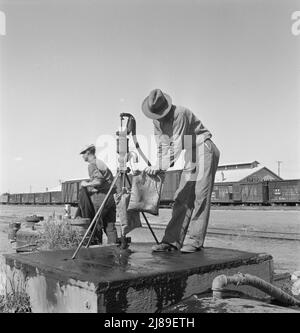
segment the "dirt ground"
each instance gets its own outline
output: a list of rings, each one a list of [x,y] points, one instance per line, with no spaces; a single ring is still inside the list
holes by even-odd
[[[282,234],[288,234],[295,237],[300,235],[300,211],[296,210],[259,210],[255,209],[243,210],[216,209],[211,211],[211,217],[208,232],[205,243],[205,247],[214,247],[235,249],[252,252],[265,252],[271,254],[274,259],[274,268],[278,271],[287,271],[291,273],[300,269],[300,241],[268,238],[247,237],[247,231],[264,232],[271,232],[276,236]],[[35,214],[44,216],[45,219],[54,213],[57,215],[64,215],[63,206],[24,206],[2,205],[0,208],[0,253],[13,251],[12,245],[8,241],[7,234],[8,228],[8,224],[13,221],[24,221],[25,216]],[[171,213],[171,209],[160,209],[159,216],[153,216],[146,214],[151,224],[159,225],[161,229],[155,229],[158,239],[161,240],[163,233],[163,228],[167,223]],[[149,242],[154,241],[150,231],[146,228],[140,228],[131,232],[128,236],[131,236],[133,242]],[[226,230],[234,230],[236,235],[211,235],[215,228]],[[72,216],[75,212],[75,208],[72,208]]]

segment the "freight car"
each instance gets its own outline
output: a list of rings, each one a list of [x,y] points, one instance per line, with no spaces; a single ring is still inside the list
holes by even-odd
[[[212,204],[226,205],[231,204],[237,205],[242,204],[248,205],[255,204],[267,205],[272,204],[300,204],[300,179],[294,180],[287,180],[259,182],[236,183],[230,182],[215,183],[212,194]],[[0,196],[0,204],[39,204],[43,205],[48,204],[70,204],[76,206],[78,203],[78,198],[80,182],[85,179],[67,181],[62,184],[62,191],[18,194],[9,194],[5,193]],[[180,170],[173,170],[166,173],[161,196],[161,205],[163,206],[172,204],[174,199],[175,192],[178,188],[182,171]],[[122,186],[120,178],[116,185],[119,192]],[[132,175],[129,175],[130,182],[132,179]]]
[[[35,204],[41,204],[43,205],[52,203],[51,202],[51,196],[50,192],[41,192],[37,193],[34,193],[35,200]]]
[[[22,204],[35,204],[35,194],[33,193],[23,193],[22,196]]]
[[[30,193],[24,193],[22,194],[21,203],[26,205],[31,204],[41,204],[45,205],[52,204],[61,204],[63,203],[62,198],[62,192],[60,191],[53,191],[51,192]]]
[[[9,197],[9,203],[12,204],[22,204],[22,194],[10,194]]]
[[[10,194],[9,197],[9,204],[17,204],[16,197],[16,195],[14,194]]]
[[[79,189],[81,181],[86,180],[88,179],[78,179],[76,180],[72,180],[63,182],[62,185],[62,200],[64,204],[78,205],[78,202]]]
[[[241,203],[241,190],[239,184],[233,183],[215,183],[213,189],[211,198],[211,202],[214,204],[237,204]]]
[[[0,204],[8,204],[9,202],[9,194],[2,194],[0,197]]]
[[[212,198],[211,200],[212,204],[236,204],[234,205],[241,204],[268,204],[268,182],[259,182],[257,183],[215,183],[212,193]]]
[[[300,180],[298,179],[295,179],[291,180],[287,180],[275,181],[269,182],[268,189],[269,203],[272,204],[294,204],[299,205],[300,203]]]
[[[246,204],[253,204],[266,205],[269,203],[268,196],[268,182],[259,182],[257,183],[243,183],[239,184],[241,193],[241,203]]]
[[[51,192],[44,192],[43,199],[43,204],[50,204],[51,202]]]
[[[44,192],[39,192],[41,193],[34,193],[35,199],[35,204],[44,204]]]
[[[295,203],[299,202],[300,191],[299,186],[300,180],[285,180],[283,181],[272,181],[240,183],[229,182],[215,183],[212,194],[212,204],[226,205],[230,204],[237,205],[241,204],[250,205],[267,205],[271,203]],[[179,185],[182,170],[174,170],[166,172],[160,201],[162,206],[169,205],[173,203],[175,192]],[[74,205],[78,203],[79,184],[83,180],[75,180],[73,181],[68,181],[63,183],[62,188],[62,197],[63,203],[68,203]],[[280,186],[282,195],[272,196],[271,197],[270,190],[276,187],[277,194],[279,191],[278,186]],[[116,185],[119,192],[122,186],[120,178]],[[129,175],[130,181],[132,180],[132,175]]]
[[[50,204],[62,204],[63,202],[62,195],[62,191],[54,191],[50,192],[51,199]]]

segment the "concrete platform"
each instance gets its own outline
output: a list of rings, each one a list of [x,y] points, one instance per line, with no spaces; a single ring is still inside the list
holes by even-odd
[[[191,254],[182,254],[178,252],[152,254],[151,249],[151,244],[145,243],[131,244],[130,250],[121,251],[115,246],[105,246],[86,249],[81,249],[77,259],[70,259],[74,250],[48,251],[24,254],[6,254],[1,273],[5,275],[6,279],[1,281],[8,290],[11,283],[25,288],[30,297],[33,312],[106,312],[110,313],[119,312],[157,312],[168,306],[175,304],[192,295],[205,292],[210,289],[213,278],[220,274],[233,274],[239,272],[252,274],[260,277],[267,281],[272,283],[273,273],[273,264],[271,255],[244,252],[218,248],[205,248],[203,251]],[[261,292],[251,287],[245,286],[238,288],[246,294],[256,297],[265,297]]]

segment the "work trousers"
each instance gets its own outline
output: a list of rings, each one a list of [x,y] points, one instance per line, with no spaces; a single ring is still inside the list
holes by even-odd
[[[175,193],[171,219],[168,224],[162,242],[170,243],[180,249],[183,245],[189,227],[189,232],[190,240],[186,243],[191,243],[197,247],[203,246],[207,230],[209,220],[211,200],[211,196],[220,155],[219,151],[215,144],[209,139],[202,144],[195,148],[193,153],[196,153],[196,162],[194,162],[192,156],[186,156],[185,161],[185,166],[182,173],[179,186]]]
[[[98,221],[95,234],[91,244],[102,244],[103,229],[107,236],[107,244],[116,243],[117,239],[117,233],[115,225],[116,219],[116,207],[112,195],[108,200],[107,204],[104,208],[101,215],[102,222]],[[96,193],[92,194],[88,193],[87,189],[83,187],[80,189],[79,196],[79,206],[75,216],[75,218],[78,216],[85,218],[89,218],[92,220],[100,207],[102,202],[104,199],[106,194],[100,193]]]
[[[101,227],[97,232],[96,238],[100,244],[101,242],[102,244],[103,229],[107,237],[107,244],[117,243],[117,231],[115,226],[116,218],[116,207],[114,199],[112,193],[109,197],[101,215],[102,221],[102,226],[100,222],[99,224]],[[107,193],[96,193],[91,196],[91,200],[94,206],[96,212],[98,211]]]

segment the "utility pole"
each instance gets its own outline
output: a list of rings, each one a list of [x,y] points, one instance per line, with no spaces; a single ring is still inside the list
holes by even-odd
[[[278,175],[280,178],[280,164],[283,162],[281,161],[277,161],[278,167]]]

